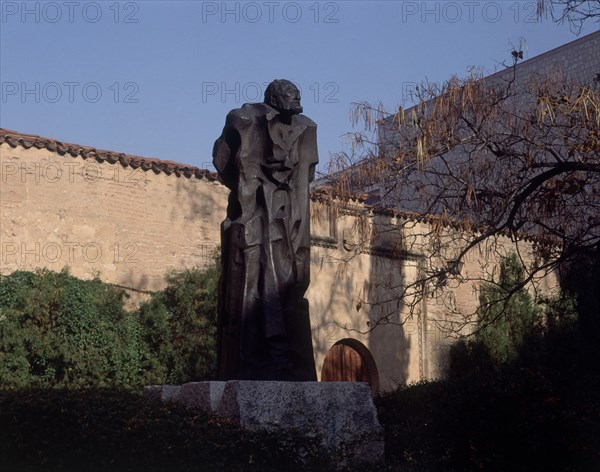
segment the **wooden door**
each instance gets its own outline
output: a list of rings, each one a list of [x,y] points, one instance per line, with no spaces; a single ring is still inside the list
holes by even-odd
[[[321,373],[321,381],[342,381],[365,382],[372,384],[367,364],[359,352],[350,346],[345,344],[335,344],[329,351],[325,358]]]

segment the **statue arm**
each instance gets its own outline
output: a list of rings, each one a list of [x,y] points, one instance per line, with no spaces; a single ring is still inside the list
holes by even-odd
[[[306,132],[305,139],[303,144],[306,155],[307,163],[309,166],[309,173],[308,177],[310,183],[313,181],[315,177],[316,166],[318,163],[318,152],[316,130],[316,125],[308,127]]]
[[[213,164],[227,187],[230,188],[237,183],[237,173],[235,163],[235,157],[239,148],[241,140],[240,135],[236,128],[229,123],[229,116],[221,135],[216,141],[213,148]]]

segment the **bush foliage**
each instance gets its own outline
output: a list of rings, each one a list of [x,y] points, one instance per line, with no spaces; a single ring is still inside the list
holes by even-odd
[[[332,460],[317,439],[295,431],[285,436],[244,431],[236,426],[174,404],[159,404],[128,390],[149,383],[181,382],[211,377],[214,369],[217,269],[205,271],[192,270],[169,275],[168,286],[131,314],[123,309],[124,292],[97,280],[81,281],[64,272],[18,272],[0,279],[0,389],[0,461],[9,470],[112,470],[117,471],[154,470],[332,470]],[[600,371],[596,364],[600,354],[597,331],[590,329],[594,306],[584,294],[547,303],[550,310],[542,314],[527,294],[516,291],[516,301],[505,305],[507,312],[494,312],[498,317],[523,315],[523,319],[486,324],[487,333],[452,347],[448,378],[399,388],[375,399],[385,434],[386,464],[357,469],[385,471],[588,471],[600,464]],[[500,281],[487,289],[481,300],[499,299],[519,284],[519,270],[508,261]],[[573,316],[574,306],[586,316]],[[513,340],[505,334],[520,333]]]
[[[103,389],[82,390],[32,389],[25,391],[0,392],[0,458],[3,470],[12,471],[92,472],[225,471],[328,471],[332,469],[327,453],[321,445],[319,438],[308,438],[294,432],[288,434],[244,431],[235,425],[173,403],[162,403],[149,400],[134,392]]]
[[[54,273],[47,270],[40,270],[34,273],[16,272],[0,280],[0,384],[5,387],[21,388],[27,386],[50,387],[78,387],[88,385],[128,384],[140,379],[140,341],[139,323],[123,309],[124,292],[104,284],[100,280],[83,281],[70,276],[68,272]]]
[[[450,366],[445,379],[404,386],[377,399],[380,419],[385,429],[386,459],[390,470],[417,471],[595,471],[600,461],[600,370],[596,365],[600,355],[598,332],[590,329],[592,315],[583,316],[581,296],[574,298],[567,293],[563,297],[536,305],[528,292],[518,288],[522,278],[521,268],[514,257],[507,259],[499,283],[486,286],[482,295],[483,304],[493,299],[499,303],[486,304],[479,331],[472,340],[458,342],[450,349]],[[515,297],[513,301],[505,299],[509,291]]]
[[[0,461],[7,470],[54,471],[145,471],[237,470],[241,471],[300,470],[331,470],[331,459],[317,435],[308,437],[300,431],[290,431],[286,434],[244,431],[237,426],[176,404],[164,404],[143,398],[136,390],[153,383],[177,383],[212,378],[215,371],[216,316],[218,269],[216,265],[206,270],[193,269],[168,274],[166,289],[156,293],[135,312],[124,310],[125,292],[97,279],[86,281],[75,278],[66,271],[56,273],[46,270],[19,272],[0,278]]]
[[[34,273],[18,271],[0,279],[0,388],[50,387],[54,388],[113,387],[137,388],[152,383],[182,382],[210,378],[215,369],[216,306],[217,268],[205,270],[193,269],[169,275],[167,289],[155,294],[135,312],[127,312],[124,307],[126,293],[97,279],[86,281],[73,277],[65,270],[57,274],[42,268]]]
[[[592,343],[576,324],[568,328],[531,336],[525,340],[514,360],[498,365],[481,344],[460,344],[461,353],[455,361],[447,379],[422,383],[405,387],[384,395],[377,400],[380,420],[385,430],[386,460],[391,470],[426,471],[573,471],[587,472],[595,469],[600,460],[600,404],[597,393],[600,388],[600,371],[595,364],[600,355],[598,340]]]
[[[543,322],[541,308],[537,305],[527,289],[521,286],[524,280],[524,269],[517,255],[514,253],[504,258],[498,283],[488,282],[482,288],[480,296],[480,317],[475,336],[475,340],[483,345],[496,362],[506,362],[515,358],[519,348],[526,336],[532,334]]]
[[[197,269],[171,273],[167,277],[168,285],[164,291],[156,293],[150,301],[142,305],[139,310],[139,319],[142,326],[143,339],[151,355],[147,359],[150,364],[149,368],[155,375],[154,383],[169,383],[178,384],[193,380],[204,380],[213,378],[216,373],[216,338],[217,296],[219,272],[216,266],[203,271]]]

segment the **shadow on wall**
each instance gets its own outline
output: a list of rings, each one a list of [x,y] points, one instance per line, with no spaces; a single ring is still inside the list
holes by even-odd
[[[175,185],[177,200],[181,204],[173,208],[171,212],[171,220],[176,221],[181,218],[189,220],[199,219],[199,221],[216,221],[220,222],[225,219],[226,213],[227,198],[229,191],[226,187],[217,181],[210,183],[202,179],[197,181],[197,185],[205,185],[210,186],[208,191],[199,191],[196,185]],[[170,176],[176,179],[186,179],[186,177]],[[216,231],[221,231],[218,226]]]
[[[353,279],[348,272],[344,261],[340,260],[336,250],[331,248],[313,247],[311,256],[312,260],[311,269],[311,284],[307,297],[310,301],[310,307],[313,343],[313,349],[316,362],[317,373],[320,374],[325,356],[339,340],[348,336],[346,327],[350,325],[351,319],[347,314],[351,309],[353,288]]]
[[[403,311],[406,306],[404,292],[407,276],[407,262],[403,254],[402,228],[387,215],[376,215],[373,221],[370,238],[371,265],[368,282],[369,322],[370,331],[368,345],[378,367],[382,390],[388,390],[406,382],[415,375],[408,371],[413,350],[413,341],[420,330],[406,328],[416,328],[417,319],[403,319]]]
[[[388,390],[401,383],[405,383],[409,377],[409,362],[412,343],[401,323],[400,313],[403,307],[402,290],[404,283],[404,260],[401,252],[394,250],[400,240],[401,231],[385,216],[378,217],[374,223],[382,227],[374,233],[371,224],[360,224],[360,216],[356,217],[355,222],[339,239],[339,243],[335,249],[313,248],[313,272],[310,296],[314,346],[317,369],[323,380],[369,381],[373,387]],[[339,224],[345,225],[342,217]]]

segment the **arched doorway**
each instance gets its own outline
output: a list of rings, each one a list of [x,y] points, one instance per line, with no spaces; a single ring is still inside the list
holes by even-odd
[[[376,365],[372,355],[366,346],[357,340],[351,339],[343,339],[332,346],[325,358],[321,372],[321,381],[340,381],[363,382],[369,383],[373,396],[377,393],[379,386],[379,377]]]

